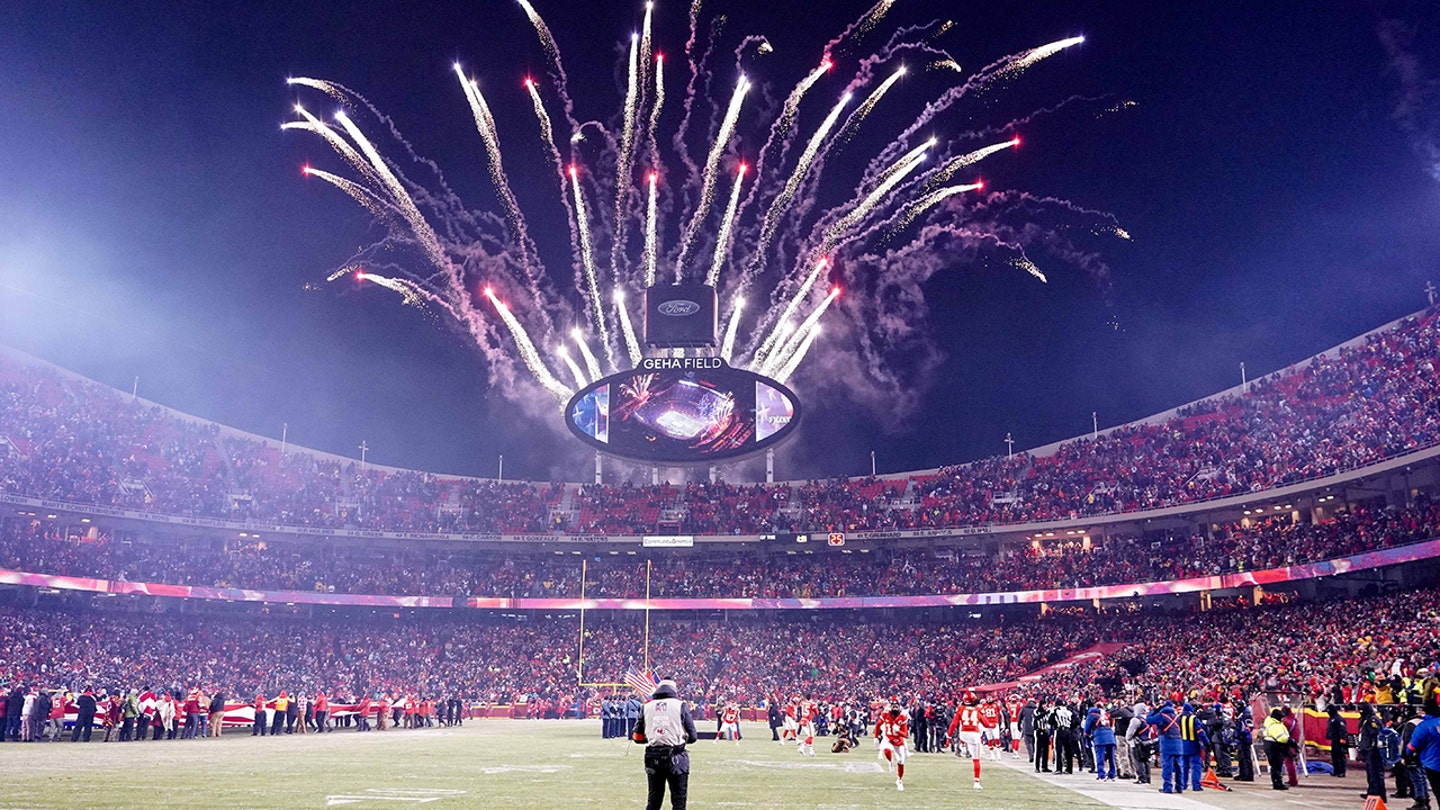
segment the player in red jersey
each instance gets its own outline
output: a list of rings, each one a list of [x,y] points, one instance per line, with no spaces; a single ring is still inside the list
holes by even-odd
[[[902,708],[898,697],[892,697],[886,710],[880,713],[874,732],[874,736],[887,765],[894,765],[897,778],[896,785],[898,791],[904,791],[903,781],[906,757],[906,745],[909,734],[909,718]]]
[[[798,704],[800,700],[799,696],[795,696],[786,704],[784,716],[782,735],[782,743],[796,740],[798,728]]]
[[[726,736],[735,741],[737,746],[740,741],[740,730],[739,726],[740,716],[740,709],[738,705],[732,702],[721,711],[721,734],[717,738],[717,742]]]
[[[951,738],[956,739],[962,744],[973,764],[974,778],[973,786],[976,791],[981,789],[980,775],[981,771],[981,715],[977,699],[972,691],[967,690],[964,695],[962,707],[956,712],[948,731]]]
[[[818,715],[818,706],[807,694],[804,699],[799,702],[797,709],[797,751],[803,755],[814,757],[813,741],[815,734],[815,726]]]
[[[1024,702],[1018,694],[1011,694],[1006,702],[1006,708],[1010,729],[1012,757],[1016,759],[1020,758],[1020,749],[1023,737],[1020,726],[1020,716],[1024,708]]]
[[[997,762],[1000,758],[1001,733],[1000,735],[1001,708],[998,702],[994,700],[985,700],[979,707],[979,713],[982,739],[989,759]]]

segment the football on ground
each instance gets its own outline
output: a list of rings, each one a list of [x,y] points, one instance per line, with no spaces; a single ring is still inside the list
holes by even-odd
[[[236,728],[219,740],[13,744],[0,746],[5,776],[0,788],[0,808],[131,808],[184,807],[305,809],[333,807],[445,810],[468,808],[643,808],[646,790],[639,748],[619,739],[600,740],[599,722],[494,720],[469,722],[459,728],[254,738]],[[762,724],[746,724],[742,743],[702,741],[692,746],[691,808],[846,808],[1042,810],[1118,807],[1202,810],[1207,807],[1253,810],[1268,806],[1269,792],[1252,789],[1171,797],[1128,783],[1096,785],[1090,775],[1077,774],[1058,785],[1030,775],[1025,762],[984,763],[984,791],[973,792],[970,763],[949,754],[911,754],[901,795],[869,739],[847,754],[831,754],[828,738],[816,738],[816,757],[799,756],[792,745],[775,744]],[[1290,793],[1295,804],[1317,808],[1347,806],[1332,790]]]

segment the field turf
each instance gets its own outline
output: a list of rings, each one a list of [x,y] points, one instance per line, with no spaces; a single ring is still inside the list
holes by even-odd
[[[235,729],[219,740],[0,744],[0,809],[209,807],[214,808],[313,808],[336,807],[445,810],[468,808],[643,808],[645,785],[639,749],[620,740],[600,740],[598,722],[489,720],[468,722],[462,728],[358,733],[345,729],[331,734],[253,738]],[[1188,796],[1181,802],[1126,783],[1108,786],[1117,800],[1092,798],[1037,779],[1018,769],[985,762],[984,791],[972,791],[970,764],[947,754],[912,754],[901,795],[868,740],[848,755],[829,754],[827,738],[816,738],[817,757],[800,757],[792,746],[770,743],[768,729],[749,723],[743,743],[702,741],[693,747],[690,808],[774,808],[778,810],[874,808],[1012,810],[1082,810],[1109,806],[1199,808]],[[1251,789],[1242,794],[1202,794],[1206,807],[1260,807],[1274,795]],[[1088,789],[1094,780],[1077,774],[1073,786]],[[1334,806],[1332,793],[1320,806]]]

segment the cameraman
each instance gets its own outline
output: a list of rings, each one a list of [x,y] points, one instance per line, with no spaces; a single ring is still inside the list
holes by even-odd
[[[668,783],[672,810],[686,810],[690,765],[685,746],[697,741],[697,732],[688,708],[678,699],[675,683],[668,679],[660,682],[650,700],[645,703],[633,730],[632,738],[635,743],[645,745],[644,768],[647,775],[648,791],[646,810],[660,810]]]

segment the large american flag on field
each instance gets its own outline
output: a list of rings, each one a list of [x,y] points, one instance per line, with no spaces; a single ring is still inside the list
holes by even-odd
[[[658,681],[652,671],[629,669],[622,675],[622,680],[638,692],[647,696],[653,693],[658,685]]]

